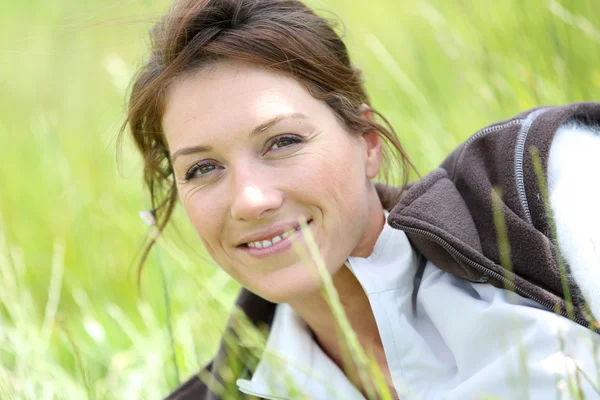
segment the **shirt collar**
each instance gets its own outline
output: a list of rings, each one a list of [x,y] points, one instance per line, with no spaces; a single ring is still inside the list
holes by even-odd
[[[236,383],[241,391],[247,394],[269,399],[282,399],[297,398],[303,395],[312,398],[342,398],[352,400],[364,400],[364,396],[349,382],[345,375],[322,350],[313,339],[309,328],[289,304],[279,304],[276,309],[272,327],[261,359],[251,379],[238,379]]]

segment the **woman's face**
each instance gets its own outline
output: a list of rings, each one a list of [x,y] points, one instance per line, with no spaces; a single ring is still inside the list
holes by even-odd
[[[350,135],[325,103],[314,98],[295,80],[250,64],[226,61],[179,79],[168,93],[163,123],[181,202],[190,220],[207,250],[216,263],[242,285],[262,297],[273,302],[293,302],[313,293],[321,287],[314,274],[300,259],[291,244],[290,234],[304,242],[301,232],[296,231],[300,216],[306,219],[329,271],[333,275],[351,254],[358,255],[374,245],[381,228],[373,219],[382,220],[382,213],[371,180],[378,173],[381,157],[381,144],[377,132]]]

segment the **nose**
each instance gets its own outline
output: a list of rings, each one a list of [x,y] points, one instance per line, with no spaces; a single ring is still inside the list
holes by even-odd
[[[231,216],[237,220],[257,220],[268,216],[280,207],[283,202],[283,193],[275,187],[275,183],[274,179],[269,179],[269,175],[259,168],[251,169],[247,168],[234,174],[234,183],[231,192],[232,197],[231,210]]]

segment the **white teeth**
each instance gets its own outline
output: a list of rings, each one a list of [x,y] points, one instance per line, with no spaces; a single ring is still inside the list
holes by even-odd
[[[285,232],[282,234],[274,237],[270,240],[266,240],[253,242],[249,242],[247,243],[248,247],[253,248],[267,248],[280,241],[288,237],[292,234],[299,229],[295,229],[290,231]]]
[[[274,237],[270,240],[266,240],[253,242],[249,242],[248,241],[247,246],[251,248],[267,248],[280,241],[287,238],[288,237],[301,229],[302,228],[298,227],[294,229],[293,229],[282,234]]]

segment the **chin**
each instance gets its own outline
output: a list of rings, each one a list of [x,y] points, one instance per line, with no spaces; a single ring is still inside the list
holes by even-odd
[[[270,274],[269,279],[263,280],[260,284],[248,289],[263,298],[273,303],[290,303],[301,300],[307,297],[317,295],[323,285],[316,272],[312,274],[308,271],[307,267],[303,265],[293,267],[287,271],[280,271]]]

